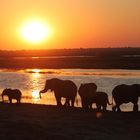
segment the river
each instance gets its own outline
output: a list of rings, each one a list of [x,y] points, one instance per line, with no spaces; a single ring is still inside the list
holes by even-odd
[[[92,82],[96,83],[98,87],[97,90],[106,92],[108,94],[110,102],[112,102],[111,97],[112,99],[112,91],[115,86],[121,84],[132,84],[136,83],[140,84],[140,70],[126,70],[118,69],[120,70],[110,69],[29,69],[19,70],[1,69],[0,72],[0,92],[2,93],[3,89],[8,88],[17,88],[21,90],[23,95],[22,98],[21,102],[26,103],[41,104],[52,105],[56,105],[56,102],[53,93],[49,91],[45,94],[43,95],[42,99],[40,99],[38,94],[40,90],[44,88],[45,83],[46,79],[54,78],[67,79],[71,80],[79,87],[81,83],[87,83]],[[121,109],[124,111],[131,111],[132,109],[132,105],[130,102],[129,104],[125,104],[121,105]],[[79,102],[78,106],[81,106],[81,101],[79,95],[78,98],[78,102]],[[111,106],[108,106],[108,109],[111,110]],[[75,106],[77,106],[76,103]],[[0,100],[1,102],[1,97]]]

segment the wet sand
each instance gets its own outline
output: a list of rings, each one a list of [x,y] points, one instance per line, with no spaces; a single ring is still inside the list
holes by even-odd
[[[140,112],[138,113],[127,112],[119,113],[108,112],[104,113],[98,113],[94,110],[85,112],[80,108],[76,108],[72,109],[68,108],[59,108],[55,106],[42,105],[30,104],[21,104],[19,105],[15,104],[9,105],[11,104],[6,104],[0,103],[0,140],[23,140],[27,139],[34,140],[106,140],[104,139],[113,140],[140,140]]]

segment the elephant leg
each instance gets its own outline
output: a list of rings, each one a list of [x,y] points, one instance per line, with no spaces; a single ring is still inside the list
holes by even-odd
[[[107,103],[102,105],[103,109],[104,113],[105,112],[107,107]]]
[[[121,112],[120,105],[115,106],[117,107],[117,112]]]
[[[70,101],[67,97],[65,102],[64,105],[65,106],[70,106]]]
[[[75,98],[72,98],[71,101],[71,106],[74,107]]]
[[[138,104],[136,103],[134,103],[133,110],[134,112],[138,112]]]
[[[67,106],[67,98],[64,104],[64,106]]]
[[[85,106],[86,106],[84,101],[82,101],[82,106],[85,110]]]
[[[82,102],[82,106],[84,110],[88,110],[89,108],[87,102],[83,101]]]
[[[93,103],[89,104],[89,108],[92,109],[92,104]]]
[[[57,106],[62,106],[61,99],[61,97],[55,96],[57,104]]]
[[[20,99],[17,99],[17,103],[20,103]]]
[[[121,112],[120,105],[121,104],[116,104],[116,105],[112,107],[112,110],[115,112]]]
[[[101,111],[101,105],[97,103],[96,102],[97,110],[100,111]]]
[[[116,105],[112,107],[112,111],[115,112],[116,112],[117,105],[116,107]]]
[[[12,98],[9,97],[9,102],[12,103]]]

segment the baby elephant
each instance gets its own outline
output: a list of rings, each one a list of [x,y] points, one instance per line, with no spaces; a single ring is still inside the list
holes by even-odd
[[[92,97],[91,100],[90,105],[92,108],[92,103],[96,103],[97,109],[97,110],[101,111],[100,110],[106,111],[107,105],[107,104],[111,105],[109,102],[107,93],[103,92],[95,92]]]
[[[19,89],[15,89],[7,88],[3,90],[2,95],[2,99],[4,103],[4,96],[8,96],[9,102],[12,103],[12,99],[16,99],[18,104],[19,103],[20,103],[21,98],[22,94],[20,90]]]

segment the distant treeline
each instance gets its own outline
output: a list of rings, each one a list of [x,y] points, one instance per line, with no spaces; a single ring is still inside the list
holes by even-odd
[[[34,57],[51,56],[90,56],[103,57],[107,57],[127,55],[140,55],[140,48],[131,48],[127,47],[129,48],[89,48],[85,49],[81,48],[77,49],[57,49],[35,50],[16,50],[10,51],[0,50],[0,57]]]
[[[79,68],[108,69],[139,69],[140,71],[140,48],[102,48],[94,49],[64,49],[44,50],[29,50],[9,51],[0,51],[0,68],[20,69],[33,68],[44,68],[42,69],[49,68]],[[16,58],[14,57],[24,57],[22,58]],[[58,56],[56,57],[50,57],[52,56]],[[67,56],[65,57],[59,57],[61,56]],[[36,59],[31,57],[37,57]],[[81,57],[76,57],[78,56],[83,56]]]

